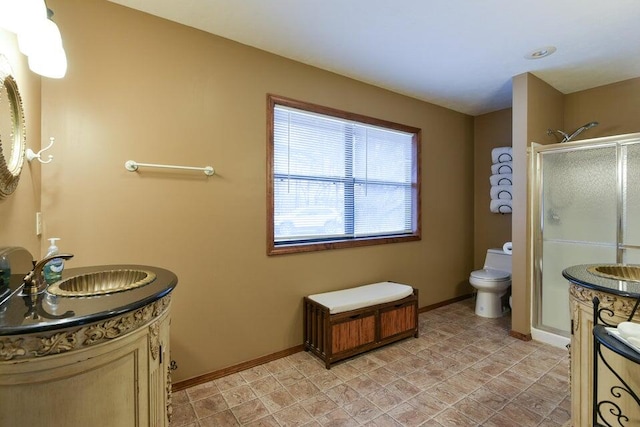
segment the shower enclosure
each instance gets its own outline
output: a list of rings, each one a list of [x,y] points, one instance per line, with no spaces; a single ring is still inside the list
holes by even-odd
[[[532,327],[545,333],[569,338],[570,326],[568,284],[561,274],[563,269],[573,265],[595,263],[640,263],[640,133],[560,144],[546,145],[533,144],[531,151],[531,223],[533,303],[532,312]]]

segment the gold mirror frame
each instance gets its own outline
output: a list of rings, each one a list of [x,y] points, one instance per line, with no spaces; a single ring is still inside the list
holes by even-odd
[[[22,100],[8,60],[4,55],[0,54],[0,115],[7,113],[9,117],[0,117],[0,198],[6,197],[13,193],[17,187],[24,161],[26,145],[26,134],[25,121]]]

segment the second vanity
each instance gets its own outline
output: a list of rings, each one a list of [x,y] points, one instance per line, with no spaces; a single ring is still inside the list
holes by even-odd
[[[1,426],[168,426],[171,418],[171,392],[169,342],[171,294],[178,281],[172,272],[157,267],[133,265],[111,265],[82,268],[68,268],[64,270],[62,280],[80,276],[93,277],[97,271],[146,271],[154,278],[150,282],[134,289],[91,296],[61,296],[46,292],[31,296],[17,292],[25,273],[12,271],[9,290],[11,296],[0,305],[0,401],[3,409],[0,413]]]
[[[577,427],[593,426],[592,413],[594,402],[593,382],[594,350],[594,298],[598,297],[601,320],[614,325],[628,320],[640,295],[640,282],[633,280],[619,280],[615,278],[594,274],[592,265],[577,265],[564,270],[563,275],[570,283],[571,334],[570,369],[572,426]],[[625,380],[629,387],[637,393],[640,389],[640,366],[601,346],[603,358],[610,364],[612,371],[606,368],[602,361],[598,361],[598,401],[608,400],[615,402],[618,408],[604,407],[608,412],[611,408],[615,413],[619,409],[629,420],[625,425],[640,425],[640,408],[630,395],[619,388],[620,384],[612,370]],[[632,320],[640,324],[640,314],[637,310]],[[619,397],[611,396],[613,390]]]

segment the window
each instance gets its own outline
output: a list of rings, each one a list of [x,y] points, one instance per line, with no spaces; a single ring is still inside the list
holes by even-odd
[[[420,239],[420,173],[419,168],[420,130],[406,126],[280,97],[269,95],[268,100],[268,254],[278,254],[397,242]]]

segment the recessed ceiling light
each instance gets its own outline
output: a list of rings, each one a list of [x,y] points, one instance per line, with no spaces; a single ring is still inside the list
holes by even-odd
[[[552,54],[556,51],[556,47],[552,46],[548,46],[543,48],[537,49],[529,53],[524,56],[525,59],[540,59],[548,56]]]

